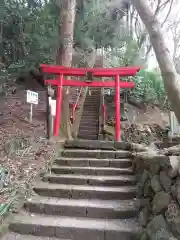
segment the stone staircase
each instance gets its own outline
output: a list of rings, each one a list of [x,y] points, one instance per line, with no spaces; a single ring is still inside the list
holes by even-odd
[[[25,202],[23,208],[19,214],[14,215],[9,227],[9,232],[2,240],[54,240],[58,239],[75,240],[131,240],[138,239],[139,227],[136,221],[136,208],[134,199],[136,195],[135,186],[135,179],[132,172],[132,162],[129,156],[128,145],[122,142],[118,143],[110,142],[77,140],[65,142],[65,146],[60,157],[55,161],[50,173],[44,176],[41,182],[37,183],[34,187],[35,194]]]
[[[97,140],[98,139],[99,129],[99,115],[100,103],[100,99],[101,89],[99,88],[89,88],[89,90],[91,93],[90,95],[87,93],[86,99],[85,99],[83,111],[81,119],[79,128],[79,132],[78,137],[81,139]]]

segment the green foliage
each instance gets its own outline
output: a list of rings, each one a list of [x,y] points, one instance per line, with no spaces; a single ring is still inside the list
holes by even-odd
[[[47,1],[35,0],[25,0],[21,1],[15,0],[2,0],[0,4],[0,69],[3,61],[9,73],[14,73],[25,72],[29,69],[42,63],[51,63],[55,62],[59,38],[58,35],[60,6],[56,0]],[[119,6],[112,6],[113,1],[105,0],[99,0],[95,1],[85,0],[77,0],[75,28],[74,33],[74,45],[83,50],[94,49],[104,49],[104,65],[107,67],[115,67],[133,65],[145,66],[142,53],[137,40],[129,32],[126,21],[123,17],[123,12]],[[163,84],[161,76],[157,73],[143,70],[139,72],[135,78],[136,88],[131,93],[140,101],[156,103],[160,102],[165,96]],[[3,75],[0,79],[4,79]]]
[[[160,74],[154,71],[141,70],[134,79],[136,86],[137,87],[133,90],[133,94],[136,98],[137,99],[142,102],[146,102],[154,104],[158,104],[165,98],[165,94],[163,82],[162,78]]]
[[[108,1],[101,0],[95,1],[89,1],[85,0],[84,4],[82,9],[82,3],[79,7],[78,5],[78,10],[76,15],[75,38],[76,43],[82,47],[86,46],[91,42],[95,48],[103,48],[114,47],[117,45],[119,45],[119,41],[123,38],[124,34],[122,34],[122,29],[120,26],[123,22],[122,23],[121,18],[113,19],[112,12],[113,11],[109,8],[108,10]]]

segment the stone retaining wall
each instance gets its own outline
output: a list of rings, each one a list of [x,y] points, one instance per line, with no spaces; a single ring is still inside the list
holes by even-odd
[[[137,175],[137,198],[142,200],[138,208],[139,210],[139,221],[144,230],[142,235],[141,240],[175,240],[180,239],[180,165],[179,163],[180,157],[174,156],[164,156],[160,155],[158,156],[151,153],[142,153],[142,155],[134,157],[133,164],[134,162],[134,170]]]

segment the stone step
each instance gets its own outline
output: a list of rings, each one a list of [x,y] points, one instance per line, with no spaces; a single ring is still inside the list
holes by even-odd
[[[89,114],[89,112],[83,112],[81,119],[81,123],[83,120],[87,120],[86,119],[90,121],[93,120],[98,120],[99,118],[99,114],[97,113]]]
[[[85,104],[86,103],[90,103],[88,102],[92,103],[96,103],[96,105],[100,103],[95,100],[99,100],[100,96],[100,94],[98,93],[92,93],[91,96],[86,96]]]
[[[7,233],[1,240],[72,240],[70,239],[66,239],[51,237],[42,237],[41,235],[41,237],[30,235],[23,235],[13,232],[9,232],[11,233]]]
[[[126,219],[130,218],[135,217],[137,210],[135,206],[135,201],[127,200],[120,200],[122,201],[114,200],[102,200],[90,199],[92,200],[86,199],[79,200],[73,199],[63,199],[44,197],[35,196],[25,202],[24,207],[26,210],[32,213],[45,214],[64,216],[83,217],[93,218],[106,219],[104,218],[111,219],[120,219],[124,218]]]
[[[94,120],[90,122],[89,121],[88,125],[85,125],[83,122],[81,127],[80,125],[79,131],[83,129],[84,130],[89,132],[92,131],[96,133],[98,133],[99,129],[99,124],[93,125],[91,125],[91,122],[94,122]]]
[[[84,105],[85,112],[87,109],[91,109],[94,110],[99,111],[99,105],[95,105],[94,102],[96,101],[91,102],[93,101],[88,101],[90,102],[85,102]]]
[[[93,134],[92,135],[96,134],[94,135],[98,134],[98,127],[87,127],[83,126],[85,127],[80,127],[79,131],[79,135],[80,134],[84,135],[83,134],[85,135],[89,133]]]
[[[85,238],[87,240],[131,240],[136,238],[140,230],[138,225],[134,219],[126,220],[115,220],[93,219],[82,218],[68,217],[58,217],[56,216],[35,214],[35,215],[23,214],[25,215],[15,215],[14,218],[10,224],[10,229],[15,232],[28,235],[29,234],[37,236],[55,237],[59,238],[76,240],[80,240]]]
[[[85,175],[65,174],[54,174],[50,173],[52,174],[46,174],[43,179],[44,181],[48,181],[51,183],[68,184],[81,185],[100,186],[124,186],[133,185],[137,182],[136,181],[135,177],[130,175],[116,176],[99,176]]]
[[[135,197],[136,195],[136,187],[134,186],[113,187],[109,187],[78,185],[73,185],[57,184],[53,184],[46,182],[41,182],[34,187],[34,191],[41,196],[54,197],[68,198],[77,199],[90,199],[95,198],[93,199],[112,200],[117,199],[122,200],[131,199]]]
[[[91,107],[89,107],[85,109],[82,114],[82,119],[84,116],[91,117],[99,117],[99,110],[97,109],[91,109]]]
[[[122,168],[128,168],[132,166],[132,160],[127,158],[128,159],[108,159],[84,158],[59,158],[55,160],[55,163],[62,166],[62,165],[67,166],[76,166],[93,167],[105,167]]]
[[[96,92],[98,93],[92,93],[91,95],[87,95],[86,98],[85,102],[90,102],[94,103],[94,101],[97,105],[97,103],[95,100],[99,100],[100,96],[100,93]],[[99,101],[98,103],[99,104]]]
[[[82,114],[82,118],[85,117],[93,118],[93,117],[98,119],[99,117],[99,110],[93,110],[89,107],[90,108],[86,108],[86,110],[84,110]]]
[[[86,135],[90,133],[92,135],[98,135],[99,131],[99,126],[94,126],[88,127],[84,125],[80,127],[79,130],[79,134]]]
[[[89,104],[85,103],[84,107],[85,106],[83,113],[98,113],[99,109],[99,106],[93,106],[93,103],[87,103]]]
[[[84,167],[76,166],[78,167],[66,166],[62,166],[56,165],[54,164],[51,169],[51,173],[52,172],[56,174],[74,174],[91,175],[101,176],[108,175],[108,176],[111,175],[117,176],[122,175],[132,175],[132,168],[121,168],[99,167]]]
[[[91,123],[96,121],[100,118],[99,117],[92,115],[94,116],[83,115],[85,116],[82,115],[80,123],[80,125],[84,122],[88,122],[88,124],[92,124]]]
[[[98,117],[99,115],[97,110],[92,110],[89,108],[90,109],[85,109],[87,110],[83,112],[82,116],[94,117]]]
[[[88,133],[89,134],[84,135],[82,134],[78,134],[78,138],[81,139],[83,139],[88,140],[86,139],[91,140],[97,140],[98,138],[98,134],[96,135],[92,135]]]
[[[87,140],[69,140],[65,142],[64,147],[66,148],[70,148],[87,149],[95,149],[112,150],[117,150],[115,149],[124,150],[129,150],[130,148],[130,144],[126,142],[121,142],[107,141],[103,141],[95,140],[97,141]]]
[[[92,123],[90,121],[89,124],[85,126],[86,125],[80,126],[80,129],[79,130],[83,129],[82,128],[87,131],[99,132],[98,131],[99,127],[99,124],[93,125],[94,126],[89,125]]]
[[[89,124],[88,120],[86,123],[85,119],[81,124],[81,127],[87,127]],[[95,121],[91,122],[91,126],[95,127],[98,126],[99,126],[99,122],[94,120]]]
[[[130,152],[128,151],[124,151],[120,150],[116,151],[106,150],[100,151],[102,150],[92,150],[74,149],[64,149],[62,152],[62,156],[65,157],[74,158],[72,157],[81,158],[96,158],[100,159],[105,158],[115,159],[120,158],[128,158],[130,156]]]

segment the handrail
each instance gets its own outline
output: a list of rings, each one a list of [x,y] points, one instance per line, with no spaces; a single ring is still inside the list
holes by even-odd
[[[104,125],[107,119],[107,113],[106,104],[103,104],[102,107],[103,115],[103,117]]]
[[[72,105],[72,119],[74,122],[75,118],[75,112],[78,105],[79,100],[83,89],[83,86],[82,88],[81,86],[80,91],[76,100],[76,103]]]

